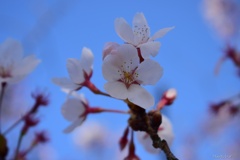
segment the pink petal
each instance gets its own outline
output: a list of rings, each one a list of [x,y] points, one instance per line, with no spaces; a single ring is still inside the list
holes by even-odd
[[[70,77],[73,82],[77,84],[80,84],[85,81],[84,80],[83,68],[79,60],[71,58],[70,57],[67,61],[67,69]]]
[[[91,72],[93,68],[93,64],[94,56],[92,52],[89,48],[84,47],[82,50],[82,52],[80,60],[81,65],[85,72],[89,75]]]
[[[12,76],[25,76],[34,70],[37,65],[42,61],[38,59],[34,56],[36,55],[31,55],[26,57],[20,61],[16,65],[12,71]]]
[[[117,18],[115,21],[115,30],[120,38],[124,40],[126,42],[132,44],[134,43],[134,37],[133,32],[131,28],[123,18]]]
[[[153,41],[164,36],[166,34],[171,30],[175,28],[176,27],[170,27],[168,28],[164,28],[156,32],[149,40],[149,41]]]
[[[124,83],[117,81],[113,82],[107,82],[104,86],[104,88],[107,92],[109,94],[113,97],[119,99],[126,99],[128,95],[128,92],[126,87]]]
[[[72,132],[75,128],[79,126],[84,122],[85,118],[79,118],[77,119],[70,125],[65,129],[64,128],[64,133],[68,133]]]
[[[145,85],[153,85],[157,83],[161,77],[163,73],[163,70],[161,66],[156,62],[150,59],[145,59],[139,66],[136,71],[137,74],[138,72],[138,76],[136,78],[139,83]]]
[[[72,91],[73,90],[75,90],[81,87],[81,86],[74,83],[68,78],[64,78],[66,77],[62,78],[53,78],[52,81],[53,83],[61,87],[62,88],[68,89]]]
[[[145,59],[149,58],[151,56],[155,57],[158,53],[160,48],[160,44],[161,46],[160,42],[155,42],[151,41],[149,42],[144,43],[140,45],[139,45],[142,57]]]
[[[128,100],[137,105],[145,109],[147,109],[154,105],[154,99],[152,95],[147,91],[139,85],[135,84],[132,84],[128,89]]]
[[[85,108],[81,101],[78,99],[74,98],[70,98],[68,99],[67,99],[65,103],[62,105],[61,112],[65,119],[67,119],[69,121],[73,121],[77,119],[85,112]]]
[[[13,39],[9,38],[7,39],[1,44],[0,45],[0,64],[5,67],[6,67],[12,63],[16,63],[16,62],[20,61],[23,55],[23,49],[21,45],[18,41],[17,41]]]

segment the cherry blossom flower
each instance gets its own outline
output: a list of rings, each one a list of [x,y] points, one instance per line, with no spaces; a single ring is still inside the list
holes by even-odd
[[[237,107],[233,104],[227,101],[223,101],[221,102],[216,104],[212,104],[210,110],[211,111],[207,118],[205,124],[204,122],[202,128],[204,133],[208,133],[208,135],[213,135],[215,136],[221,133],[225,128],[225,127],[229,125],[232,120],[234,120],[234,116],[239,113],[239,111]]]
[[[142,89],[141,85],[154,85],[160,78],[163,72],[161,66],[156,62],[152,60],[148,59],[140,63],[140,59],[139,59],[137,51],[133,46],[128,44],[124,44],[113,51],[114,53],[109,55],[105,58],[103,63],[102,70],[104,78],[108,81],[104,86],[104,87],[108,94],[115,98],[122,99],[127,99],[131,102],[145,109],[146,109],[154,105],[154,99],[152,95],[143,88]]]
[[[84,122],[88,115],[88,114],[99,113],[107,111],[99,107],[91,107],[88,102],[85,98],[83,94],[79,94],[75,91],[72,91],[68,89],[62,89],[63,91],[69,95],[69,96],[66,101],[62,106],[61,111],[64,118],[69,121],[73,123],[67,127],[64,131],[66,133],[72,132],[75,128],[79,126]]]
[[[109,136],[110,136],[106,128],[98,122],[96,121],[89,121],[82,126],[76,129],[76,130],[73,135],[73,140],[76,145],[82,149],[89,150],[91,150],[95,148],[98,149],[104,148],[110,146],[111,143],[108,140]]]
[[[38,59],[33,55],[23,57],[23,49],[20,43],[14,39],[8,38],[1,44],[0,45],[0,83],[5,83],[3,82],[10,83],[14,83],[18,82],[24,78],[31,72],[33,71],[36,66],[40,63],[40,60]]]
[[[150,36],[150,29],[146,20],[143,13],[138,13],[134,16],[133,21],[133,29],[128,25],[125,19],[121,18],[117,18],[115,21],[115,29],[119,37],[125,41],[127,43],[131,44],[137,48],[140,48],[141,52],[141,56],[145,59],[150,57],[150,55],[155,56],[156,56],[160,48],[160,42],[155,42],[156,39],[163,37],[166,33],[174,28],[174,27],[165,28],[158,31],[151,37]]]
[[[207,19],[218,33],[220,36],[228,40],[230,38],[234,37],[235,35],[239,35],[240,19],[239,21],[240,11],[240,6],[238,1],[236,0],[204,0],[204,13]]]
[[[160,138],[166,140],[169,145],[171,145],[173,141],[174,136],[171,122],[170,121],[165,115],[162,115],[162,121],[161,125],[160,125],[158,130],[158,134]],[[158,153],[162,150],[154,148],[152,145],[152,141],[149,135],[145,132],[137,132],[137,136],[141,144],[143,144],[144,148],[149,152],[154,154],[156,153]]]
[[[93,54],[91,50],[85,47],[82,50],[82,52],[80,60],[72,58],[69,58],[67,61],[67,68],[70,79],[65,77],[63,78],[54,78],[52,79],[53,83],[63,88],[73,90],[78,90],[88,82],[86,81],[89,81],[92,75],[93,63],[93,58],[94,58]]]
[[[78,126],[79,126],[83,123],[87,116],[87,108],[90,108],[88,107],[88,103],[87,101],[82,94],[78,94],[75,92],[73,92],[69,93],[73,96],[72,98],[68,98],[64,104],[62,105],[61,112],[64,118],[69,121],[72,122],[64,131],[66,133],[68,133],[72,131]]]

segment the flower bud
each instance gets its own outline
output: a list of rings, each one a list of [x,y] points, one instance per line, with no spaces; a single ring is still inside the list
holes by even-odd
[[[108,55],[112,53],[112,51],[114,51],[117,47],[121,46],[117,43],[113,42],[107,42],[104,47],[103,50],[103,61],[104,59],[107,55]]]
[[[163,98],[167,100],[166,105],[171,105],[175,99],[177,95],[177,93],[176,89],[172,88],[168,90],[164,93]]]
[[[157,106],[157,110],[161,110],[165,105],[171,105],[175,99],[177,95],[177,93],[176,89],[172,88],[170,89],[168,89],[163,95],[161,99],[158,103]]]

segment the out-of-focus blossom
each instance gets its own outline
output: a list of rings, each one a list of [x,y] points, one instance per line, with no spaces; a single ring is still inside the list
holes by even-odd
[[[67,61],[67,68],[70,79],[65,77],[63,78],[53,78],[52,81],[57,85],[63,88],[73,90],[77,90],[84,86],[87,81],[89,81],[92,75],[93,65],[93,58],[94,58],[93,54],[91,50],[85,47],[82,50],[82,52],[80,60],[72,58],[69,58]]]
[[[207,118],[207,122],[203,124],[203,130],[204,132],[209,134],[216,135],[216,133],[220,133],[225,127],[228,123],[229,124],[236,114],[237,113],[239,113],[239,109],[231,103],[227,101],[222,101],[224,102],[219,102],[221,103],[211,105],[211,108],[210,108],[213,114],[208,115],[211,117]]]
[[[137,51],[133,46],[128,44],[124,44],[116,49],[113,54],[109,55],[105,58],[103,63],[102,70],[104,78],[108,81],[104,86],[105,90],[113,97],[120,99],[127,99],[133,103],[141,107],[146,109],[154,105],[154,99],[152,95],[144,89],[141,85],[155,85],[162,75],[162,69],[160,65],[156,62],[152,60],[148,59],[140,63]]]
[[[85,123],[85,124],[77,129],[76,130],[73,135],[73,140],[76,145],[82,149],[89,150],[103,148],[107,147],[109,144],[108,137],[109,137],[107,129],[102,125],[100,123],[93,121],[92,121]]]
[[[165,115],[162,115],[162,121],[161,125],[160,125],[158,130],[158,134],[161,139],[165,139],[169,145],[171,145],[173,141],[174,136],[171,122],[170,121]],[[157,149],[152,146],[152,141],[149,135],[145,132],[137,132],[138,136],[138,138],[141,144],[143,144],[144,148],[149,152],[154,154],[155,153],[159,153],[160,151],[160,149]]]
[[[163,37],[166,33],[174,28],[174,27],[165,28],[158,31],[151,37],[150,36],[150,29],[143,13],[136,13],[136,14],[133,19],[133,26],[132,30],[131,28],[127,23],[125,19],[121,18],[117,18],[115,21],[115,29],[119,37],[121,38],[127,43],[131,44],[137,48],[140,48],[141,52],[141,56],[145,59],[150,57],[151,56],[156,56],[160,48],[160,42],[155,42],[156,39]]]
[[[230,59],[237,68],[238,68],[240,74],[240,52],[234,47],[230,45],[227,45],[227,46],[224,51],[224,55],[220,58],[216,65],[215,70],[215,74],[219,74],[218,73],[222,64],[225,60]]]
[[[30,127],[36,126],[39,122],[39,119],[36,118],[32,115],[28,115],[24,118],[24,122],[25,122],[21,132],[21,134],[24,134],[22,135],[26,134]]]
[[[38,60],[34,55],[23,57],[23,50],[21,45],[18,41],[9,38],[5,40],[1,45],[0,43],[0,83],[6,82],[9,83],[14,83],[18,82],[24,78],[31,72],[35,69],[35,68],[40,62],[39,58]]]
[[[14,84],[11,85],[5,88],[5,90],[2,105],[2,106],[5,106],[0,109],[2,109],[2,113],[1,117],[2,125],[9,125],[8,122],[12,123],[13,120],[16,120],[20,118],[27,112],[28,108],[27,102],[24,97],[26,96],[25,90],[26,86],[21,81],[20,83]]]
[[[34,139],[35,143],[45,143],[49,141],[49,137],[47,135],[45,131],[40,131],[42,132],[36,132],[35,135],[35,141]]]
[[[49,103],[49,94],[44,92],[44,91],[37,90],[33,92],[32,93],[31,95],[34,100],[35,98],[35,104],[39,106],[47,106]]]
[[[59,159],[56,149],[49,145],[49,144],[46,144],[38,146],[37,153],[37,158],[40,160],[57,160]]]
[[[218,32],[222,37],[227,39],[232,37],[235,35],[239,34],[240,28],[240,18],[239,20],[240,12],[240,5],[239,1],[235,0],[204,0],[204,9],[206,18],[207,18],[212,25]]]
[[[61,112],[65,119],[71,122],[72,122],[71,125],[67,127],[64,131],[66,133],[68,133],[74,130],[76,127],[81,125],[86,118],[87,114],[88,103],[87,102],[83,95],[78,94],[74,92],[71,92],[74,94],[74,98],[68,98],[64,104],[62,105]]]

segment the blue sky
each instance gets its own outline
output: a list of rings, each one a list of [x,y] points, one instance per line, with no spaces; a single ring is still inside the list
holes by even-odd
[[[42,121],[39,128],[43,128],[48,130],[51,140],[51,144],[56,150],[61,160],[71,155],[71,160],[76,160],[81,159],[81,151],[75,149],[71,139],[72,135],[67,135],[61,132],[69,124],[61,115],[60,108],[66,96],[60,89],[51,82],[51,78],[67,76],[66,63],[67,58],[79,58],[83,47],[88,47],[94,52],[94,71],[92,80],[102,91],[105,81],[101,73],[102,57],[102,49],[105,43],[111,41],[122,44],[123,42],[116,34],[114,28],[114,20],[118,17],[124,17],[130,25],[136,12],[143,12],[147,20],[151,30],[151,35],[155,32],[162,28],[175,26],[175,29],[159,40],[162,44],[160,51],[155,60],[159,62],[164,69],[164,74],[161,80],[154,86],[146,87],[153,94],[163,87],[173,87],[177,89],[178,93],[178,97],[172,106],[166,109],[166,111],[172,121],[175,135],[175,140],[171,150],[181,158],[179,151],[183,142],[183,137],[196,129],[196,125],[206,112],[209,102],[214,101],[231,96],[239,91],[239,79],[236,75],[236,69],[230,61],[226,61],[223,65],[220,73],[217,77],[213,73],[215,65],[222,53],[222,49],[224,45],[224,41],[220,39],[204,18],[202,11],[202,1],[194,1],[190,0],[180,1],[171,0],[165,1],[161,0],[139,1],[135,0],[129,1],[125,0],[119,1],[104,0],[100,1],[84,0],[80,1],[74,0],[69,1],[65,0],[53,1],[40,0],[30,1],[31,0],[19,1],[10,0],[8,1],[0,0],[0,42],[2,43],[6,38],[11,37],[22,42],[25,50],[25,54],[35,53],[42,62],[26,81],[26,92],[30,92],[37,87],[43,88],[47,88],[51,95],[51,103],[48,108],[41,110],[41,117]],[[106,126],[115,133],[120,135],[127,123],[127,116],[104,113],[100,115],[90,115],[87,120],[95,120]],[[126,110],[127,108],[124,103],[111,99],[94,95],[86,89],[81,90],[89,100],[91,105],[96,106],[102,106],[108,108],[118,107],[118,109]],[[142,146],[137,145],[137,154],[143,159],[156,159],[156,157],[144,151]],[[114,141],[116,147],[118,147],[117,140]],[[156,94],[156,99],[160,96]]]

